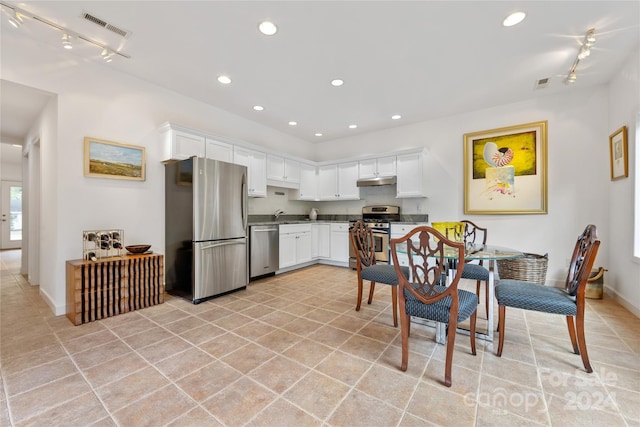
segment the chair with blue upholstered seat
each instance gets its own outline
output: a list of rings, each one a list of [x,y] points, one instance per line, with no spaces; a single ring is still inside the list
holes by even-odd
[[[366,224],[361,220],[356,222],[350,231],[350,236],[351,244],[356,255],[356,267],[358,283],[358,289],[356,311],[360,310],[362,298],[363,286],[363,281],[370,281],[370,289],[369,293],[368,304],[372,303],[376,283],[381,283],[391,285],[392,299],[393,321],[395,327],[398,323],[397,318],[397,291],[398,279],[396,270],[393,266],[386,264],[377,264],[375,256],[375,243],[372,230],[366,226]],[[409,271],[407,267],[402,267],[400,271],[407,275]]]
[[[574,353],[581,355],[582,361],[586,371],[591,374],[592,370],[588,357],[584,331],[585,291],[588,279],[598,251],[600,242],[597,238],[597,231],[595,225],[588,225],[578,239],[574,249],[564,289],[515,280],[501,280],[495,289],[495,295],[498,301],[499,309],[499,342],[497,355],[501,356],[504,342],[506,306],[547,313],[565,315]]]
[[[463,242],[453,242],[433,228],[424,225],[413,229],[405,236],[391,240],[391,251],[394,264],[399,272],[397,251],[407,252],[410,276],[399,275],[399,301],[402,344],[402,357],[401,370],[406,371],[408,363],[410,324],[412,316],[447,324],[448,332],[445,368],[445,385],[450,387],[453,354],[457,325],[470,318],[470,338],[472,355],[476,355],[475,340],[475,332],[478,298],[474,293],[457,289],[462,276],[462,269],[457,269],[451,278],[447,277],[449,260],[464,262],[465,249]]]
[[[479,259],[478,263],[472,262],[465,263],[462,274],[462,278],[465,279],[476,280],[476,294],[480,300],[480,292],[481,282],[485,282],[488,287],[490,274],[488,269],[483,266],[483,261]],[[475,247],[486,245],[487,237],[487,229],[479,226],[468,220],[459,221],[464,224],[463,240],[468,247],[472,245]],[[485,312],[489,313],[488,305],[490,302],[488,296],[488,292],[485,286]]]

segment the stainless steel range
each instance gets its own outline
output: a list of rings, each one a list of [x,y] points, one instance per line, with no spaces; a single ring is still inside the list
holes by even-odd
[[[368,227],[372,229],[375,245],[375,250],[376,262],[380,264],[390,264],[389,254],[390,222],[400,221],[400,207],[396,206],[379,205],[377,206],[365,206],[362,210],[362,218]],[[349,243],[349,264],[351,268],[356,269],[356,254],[350,242]],[[356,221],[350,221],[350,228],[354,225]]]

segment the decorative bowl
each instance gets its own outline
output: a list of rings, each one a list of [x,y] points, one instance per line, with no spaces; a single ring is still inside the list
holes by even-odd
[[[136,254],[144,253],[150,249],[151,245],[141,244],[137,245],[129,245],[125,247],[128,252]]]

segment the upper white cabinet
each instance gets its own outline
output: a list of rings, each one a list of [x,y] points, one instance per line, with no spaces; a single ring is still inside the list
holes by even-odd
[[[318,200],[318,181],[316,167],[312,165],[304,163],[300,163],[300,179],[299,190],[295,192],[290,192],[291,199],[313,201]]]
[[[266,182],[266,154],[261,152],[256,151],[237,146],[234,146],[234,155],[233,162],[242,165],[247,166],[248,170],[248,195],[251,197],[267,197]]]
[[[358,172],[358,161],[337,164],[318,166],[318,190],[319,200],[355,200],[359,199],[359,190],[357,186]]]
[[[232,163],[233,161],[233,145],[210,138],[205,138],[205,157],[210,159],[219,160]]]
[[[294,160],[272,155],[267,155],[267,174],[268,184],[288,188],[298,188],[300,181],[300,163]]]
[[[163,161],[174,160],[183,160],[194,156],[201,157],[205,157],[205,138],[201,136],[190,134],[167,126],[162,129],[164,141],[163,142]]]
[[[360,160],[359,163],[359,179],[372,178],[394,176],[396,175],[396,156],[386,156],[388,157]]]
[[[427,185],[426,180],[425,155],[424,150],[416,153],[397,155],[397,182],[396,187],[397,191],[396,198],[427,197],[426,192]]]

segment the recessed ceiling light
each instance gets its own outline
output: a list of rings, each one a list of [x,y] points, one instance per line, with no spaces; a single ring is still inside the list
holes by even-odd
[[[290,121],[288,124],[291,126],[296,126],[297,124],[297,122],[295,121]]]
[[[344,81],[340,79],[335,79],[331,81],[331,85],[335,86],[336,87],[342,86],[344,83]]]
[[[506,17],[503,21],[503,26],[508,27],[510,27],[516,25],[521,22],[525,19],[526,15],[524,12],[519,11],[511,14]]]
[[[227,76],[223,75],[219,75],[217,79],[219,83],[224,84],[229,84],[231,83],[231,79]]]
[[[269,21],[264,21],[259,24],[259,31],[265,35],[275,35],[278,29],[277,26],[273,23]]]
[[[316,138],[317,137],[320,137],[324,135],[321,133],[315,133]]]
[[[390,117],[392,118],[390,119],[397,120],[399,119],[403,116],[399,115],[394,115]]]
[[[358,127],[356,124],[353,124],[349,125],[350,130],[351,129],[354,129]]]
[[[252,108],[257,111],[261,111],[264,110],[264,107],[259,105],[256,105]]]

